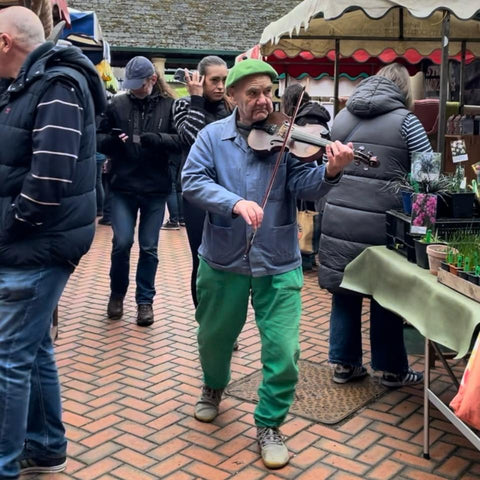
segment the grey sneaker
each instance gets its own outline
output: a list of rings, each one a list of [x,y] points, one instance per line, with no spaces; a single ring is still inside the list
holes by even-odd
[[[266,467],[272,469],[276,469],[284,467],[289,461],[289,455],[288,450],[283,440],[281,433],[277,427],[257,427],[257,441],[260,448],[263,462]]]
[[[334,370],[333,381],[339,384],[343,384],[353,380],[362,378],[367,375],[367,371],[365,367],[361,366],[352,366],[346,365],[336,364]]]
[[[152,325],[154,321],[153,309],[151,304],[139,304],[137,314],[137,320],[136,322],[138,326],[146,327]]]
[[[208,385],[203,385],[201,395],[195,407],[194,415],[197,420],[208,423],[214,420],[218,414],[220,401],[223,393],[223,389],[213,389],[207,386]]]
[[[21,475],[39,473],[39,474],[46,473],[58,473],[64,471],[66,467],[67,462],[66,457],[61,457],[56,459],[45,459],[21,458],[20,463]]]

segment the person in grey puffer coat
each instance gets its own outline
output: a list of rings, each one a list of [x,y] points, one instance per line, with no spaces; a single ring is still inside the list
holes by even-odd
[[[387,188],[388,182],[399,175],[410,171],[410,156],[413,151],[431,151],[431,147],[423,127],[418,120],[407,108],[410,100],[409,76],[406,68],[398,64],[392,64],[381,69],[378,74],[362,81],[349,99],[346,106],[335,119],[332,129],[332,139],[365,146],[366,151],[371,151],[378,157],[380,164],[377,169],[353,164],[346,168],[338,187],[330,192],[322,219],[322,230],[319,252],[319,285],[332,291],[332,305],[330,327],[329,361],[335,365],[333,380],[339,384],[367,375],[367,370],[362,364],[361,315],[363,296],[340,287],[345,267],[367,247],[386,244],[385,211],[401,207],[400,199]],[[372,299],[370,315],[370,333],[373,370],[383,371],[382,383],[387,386],[394,387],[422,382],[423,375],[409,368],[403,337],[403,320],[395,314],[385,309]]]

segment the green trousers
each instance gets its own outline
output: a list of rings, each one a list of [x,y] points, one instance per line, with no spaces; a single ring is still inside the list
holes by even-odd
[[[230,365],[233,346],[245,323],[250,295],[261,340],[261,356],[263,379],[258,391],[259,401],[254,413],[256,426],[272,427],[281,426],[293,401],[298,375],[297,363],[300,351],[299,344],[299,327],[301,312],[301,290],[303,283],[303,275],[301,267],[283,274],[260,277],[252,277],[213,269],[204,260],[200,259],[197,281],[198,306],[196,310],[196,318],[199,325],[198,340],[200,359],[203,371],[205,384],[214,389],[224,389],[230,380]]]

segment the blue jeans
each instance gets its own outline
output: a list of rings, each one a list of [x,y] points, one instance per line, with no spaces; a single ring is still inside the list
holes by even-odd
[[[332,294],[332,305],[330,321],[329,357],[330,363],[354,366],[362,366],[362,345],[361,330],[362,296],[342,292]],[[401,317],[379,305],[376,301],[371,299],[370,322],[371,363],[372,369],[397,374],[407,373],[408,368],[408,362],[403,335],[403,322]]]
[[[124,193],[112,191],[111,206],[111,217],[113,233],[113,247],[111,257],[111,265],[110,274],[112,294],[119,297],[125,297],[129,283],[130,253],[133,243],[138,211],[140,212],[139,229],[138,235],[140,251],[136,274],[136,304],[152,304],[155,293],[155,278],[158,262],[157,250],[160,230],[163,220],[165,210],[166,196],[162,195],[147,195]]]
[[[167,200],[167,204],[169,212],[169,221],[176,223],[184,222],[183,207],[183,198],[181,192],[177,192],[175,182],[172,187],[172,192],[168,195]]]
[[[110,179],[111,175],[109,173],[107,174],[104,173],[102,176],[102,182],[104,195],[103,198],[103,215],[102,217],[104,221],[111,221],[111,197],[112,193],[110,185]]]
[[[50,333],[50,329],[53,313],[71,272],[70,267],[56,266],[32,268],[9,268],[0,266],[0,479],[18,478],[19,468],[17,459],[25,448],[33,458],[58,458],[66,455],[66,446],[65,431],[61,418],[61,405],[60,388]]]
[[[105,194],[102,182],[102,174],[103,166],[104,162],[99,163],[97,160],[96,169],[96,184],[95,189],[96,187],[97,216],[103,215],[103,211],[104,201]]]

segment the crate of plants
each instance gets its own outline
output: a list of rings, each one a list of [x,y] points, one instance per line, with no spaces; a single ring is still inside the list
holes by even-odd
[[[445,257],[441,264],[437,277],[439,282],[480,303],[480,234],[469,230],[459,230],[451,234],[444,246]]]
[[[438,243],[460,229],[480,233],[480,217],[474,207],[474,200],[478,191],[478,183],[474,181],[468,186],[471,192],[467,194],[464,190],[465,184],[459,181],[460,175],[452,176],[441,174],[431,177],[427,175],[418,180],[414,180],[412,173],[399,173],[389,184],[387,188],[395,195],[401,195],[403,211],[391,210],[386,212],[386,247],[405,255],[409,261],[419,263],[422,268],[428,268],[425,262],[426,243]],[[429,223],[423,229],[423,233],[417,233],[416,223],[418,219],[421,224]],[[436,205],[432,211],[430,203]],[[430,233],[424,233],[426,229],[431,229]],[[420,253],[420,264],[417,257]],[[429,222],[424,221],[428,216]]]

